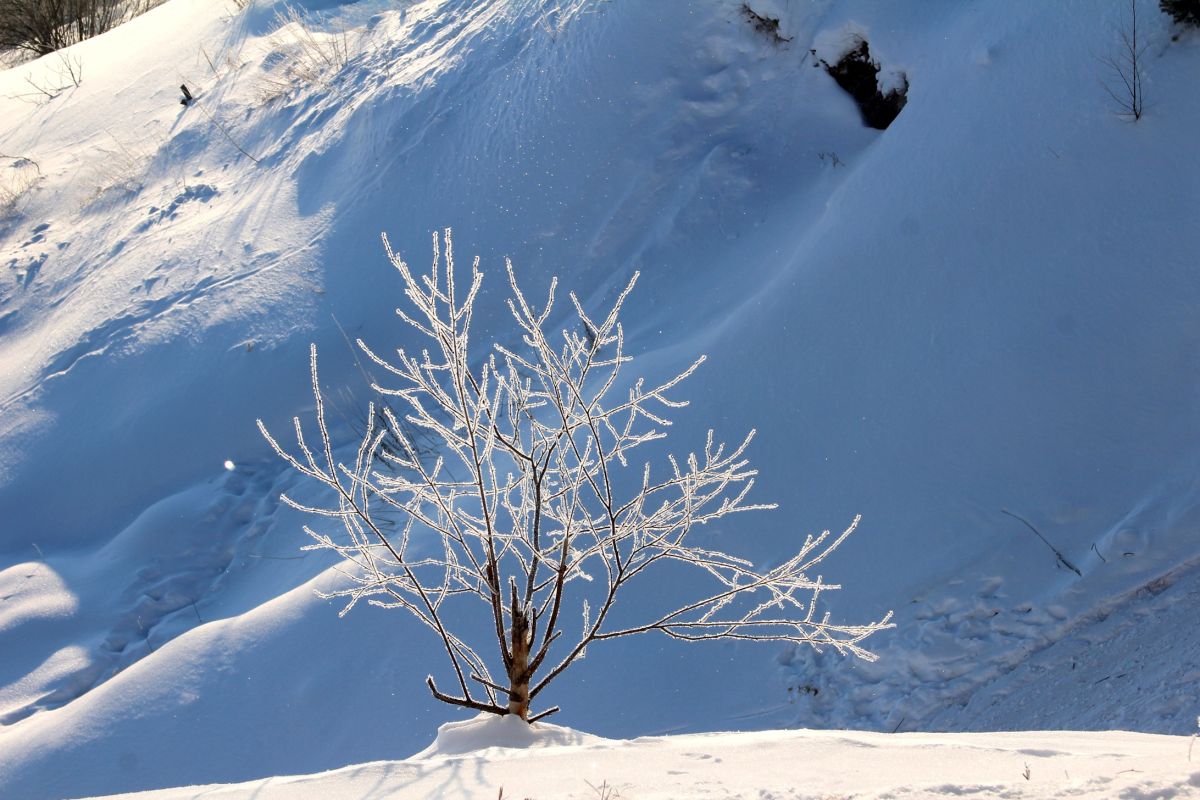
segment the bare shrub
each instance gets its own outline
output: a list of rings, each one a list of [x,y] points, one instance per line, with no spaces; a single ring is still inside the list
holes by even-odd
[[[310,26],[302,13],[290,5],[286,5],[276,15],[277,30],[269,39],[272,51],[267,61],[268,71],[259,79],[258,100],[265,103],[286,95],[300,86],[323,86],[348,64],[356,45],[345,26],[332,33],[318,32]]]
[[[109,201],[132,197],[142,190],[145,169],[151,154],[138,145],[128,145],[107,132],[111,147],[99,146],[95,149],[100,157],[93,160],[87,172],[91,189],[81,200],[81,210],[91,210]]]
[[[73,87],[77,88],[82,85],[84,71],[82,59],[69,51],[63,50],[56,53],[52,63],[36,78],[32,72],[25,76],[24,81],[29,91],[12,96],[14,98],[37,104],[48,102],[55,99],[65,91]]]
[[[24,49],[38,55],[44,55],[103,33],[162,3],[165,0],[0,0],[0,48]]]
[[[1118,116],[1138,121],[1143,115],[1144,103],[1142,61],[1147,45],[1139,40],[1137,0],[1129,0],[1129,16],[1124,27],[1117,32],[1119,43],[1114,53],[1101,59],[1110,72],[1108,78],[1103,86],[1115,105]]]
[[[21,211],[21,202],[41,178],[41,171],[37,162],[27,157],[0,154],[0,223],[6,223],[19,215]]]

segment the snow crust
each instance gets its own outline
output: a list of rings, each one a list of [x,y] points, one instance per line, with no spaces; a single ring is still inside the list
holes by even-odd
[[[1117,797],[1139,800],[1200,797],[1200,766],[1187,760],[1188,738],[1125,733],[879,734],[859,732],[768,731],[658,737],[536,749],[490,749],[457,755],[367,764],[312,776],[271,778],[233,786],[188,787],[119,797],[141,800],[181,800],[199,797],[215,800],[360,800],[365,797],[412,798],[495,798],[586,798],[761,798],[771,800],[843,797],[901,798],[984,797],[1099,800]],[[485,736],[480,725],[472,734],[477,744],[514,740],[508,727],[492,725]]]

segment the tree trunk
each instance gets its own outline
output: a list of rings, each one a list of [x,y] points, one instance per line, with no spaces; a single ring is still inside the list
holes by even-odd
[[[514,593],[512,609],[512,636],[511,647],[512,661],[509,673],[510,684],[508,709],[510,714],[518,715],[523,719],[528,720],[529,711],[530,677],[528,670],[531,639],[530,622],[523,610],[517,607]]]

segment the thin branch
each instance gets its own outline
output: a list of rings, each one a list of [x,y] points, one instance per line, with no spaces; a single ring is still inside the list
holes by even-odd
[[[557,706],[553,706],[545,710],[536,714],[532,715],[528,718],[528,722],[531,724],[538,721],[559,711],[561,707]],[[1190,759],[1190,751],[1189,753],[1189,761]]]
[[[491,703],[483,703],[467,698],[460,698],[444,694],[438,690],[432,676],[427,676],[426,683],[434,697],[443,702],[503,716],[509,714],[508,709]]]
[[[1040,539],[1056,556],[1057,563],[1074,572],[1080,577],[1082,577],[1082,572],[1064,556],[1062,552],[1055,547],[1026,519],[1016,514],[1005,509],[1001,509],[1001,512],[1020,521]]]
[[[234,138],[225,125],[218,120],[203,104],[199,102],[200,98],[195,98],[192,104],[198,107],[234,148],[251,160],[255,165],[260,164],[260,159],[250,153]]]

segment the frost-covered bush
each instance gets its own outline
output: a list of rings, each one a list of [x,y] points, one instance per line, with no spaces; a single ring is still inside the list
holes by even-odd
[[[346,560],[350,584],[330,595],[347,599],[344,614],[360,601],[409,611],[439,640],[455,688],[448,694],[427,678],[433,696],[447,703],[533,721],[557,709],[531,714],[530,704],[591,646],[610,639],[655,631],[683,640],[735,639],[801,643],[874,659],[861,642],[889,624],[890,614],[865,625],[834,624],[817,606],[823,592],[841,588],[809,573],[854,530],[858,520],[839,535],[806,536],[797,551],[769,570],[694,541],[696,528],[720,518],[769,507],[747,501],[756,474],[745,457],[754,432],[733,448],[717,443],[710,432],[702,452],[670,463],[665,471],[631,463],[640,446],[665,438],[669,411],[687,405],[672,395],[703,359],[663,383],[624,380],[620,372],[630,361],[619,315],[637,279],[636,274],[605,315],[591,316],[572,293],[573,321],[556,335],[546,329],[555,309],[556,283],[540,305],[529,302],[508,263],[511,314],[520,333],[520,346],[495,345],[486,354],[471,353],[469,332],[483,276],[475,259],[467,286],[457,284],[449,229],[442,240],[433,235],[434,263],[429,273],[418,276],[383,242],[402,278],[411,308],[397,312],[428,341],[425,349],[384,358],[360,340],[357,345],[396,385],[372,387],[408,409],[403,422],[384,404],[382,427],[374,405],[365,416],[368,428],[348,462],[339,460],[328,432],[314,346],[310,357],[319,444],[310,448],[299,419],[294,420],[298,454],[289,453],[259,422],[264,437],[294,469],[328,487],[337,502],[319,509],[284,498],[294,507],[341,525],[336,533],[305,528],[314,541],[307,549],[329,549]],[[631,606],[629,586],[666,579],[687,586],[691,596],[658,608]],[[412,440],[411,427],[431,433],[441,452],[431,460]],[[380,446],[387,438],[400,443],[400,454]]]

